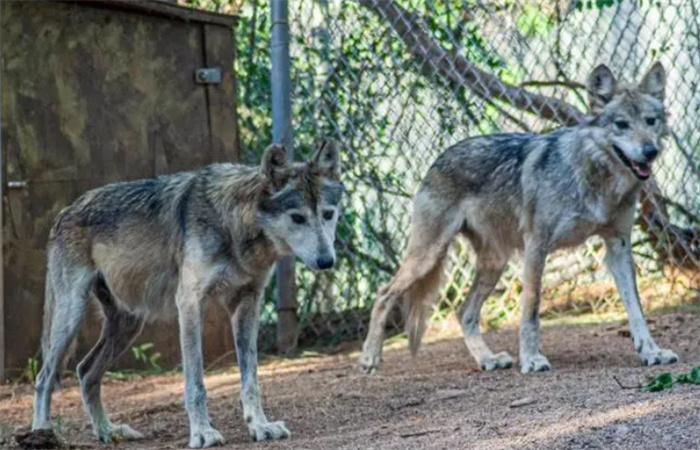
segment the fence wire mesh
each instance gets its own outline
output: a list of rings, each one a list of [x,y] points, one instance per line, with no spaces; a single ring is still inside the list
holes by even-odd
[[[433,160],[448,146],[469,136],[502,131],[542,132],[583,121],[587,112],[585,79],[594,67],[603,62],[620,78],[637,81],[654,60],[663,62],[667,72],[666,102],[672,131],[655,172],[655,181],[645,190],[633,238],[640,288],[646,307],[661,307],[697,297],[700,271],[700,96],[700,21],[698,1],[564,0],[453,0],[431,1],[406,0],[290,1],[293,121],[296,152],[300,157],[311,151],[315,142],[328,135],[343,145],[343,181],[348,189],[338,233],[338,264],[333,272],[320,274],[297,267],[300,343],[331,343],[363,335],[377,288],[388,281],[398,267],[408,238],[412,195]],[[246,162],[255,164],[269,140],[269,2],[252,0],[240,9],[241,21],[237,30],[239,107]],[[549,257],[544,283],[545,315],[608,310],[620,303],[610,276],[604,271],[602,241],[593,239],[578,249],[559,252]],[[447,281],[434,311],[437,319],[449,317],[463,301],[474,272],[474,259],[468,243],[457,241],[450,253]],[[512,318],[517,311],[520,265],[516,260],[505,272],[483,315],[489,325]],[[263,315],[267,323],[275,320],[274,301],[267,301]],[[215,8],[225,8],[226,2],[213,2]],[[399,326],[399,313],[391,326]]]

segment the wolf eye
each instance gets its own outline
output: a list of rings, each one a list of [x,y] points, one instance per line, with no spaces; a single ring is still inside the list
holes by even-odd
[[[615,122],[616,127],[621,130],[625,130],[630,128],[630,126],[629,122],[622,120],[620,120]]]
[[[304,216],[300,214],[294,213],[295,214],[291,214],[291,218],[294,223],[299,224],[303,224],[307,221],[306,220]]]
[[[332,210],[327,210],[323,212],[323,219],[327,221],[332,220],[332,219],[334,216],[334,211]]]
[[[654,117],[648,117],[650,118],[646,118],[646,122],[648,124],[646,125],[653,126],[656,124],[656,118]]]

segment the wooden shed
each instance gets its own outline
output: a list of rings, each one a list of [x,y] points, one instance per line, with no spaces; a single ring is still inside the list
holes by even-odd
[[[0,2],[2,106],[1,172],[2,200],[2,255],[4,280],[0,282],[0,380],[17,376],[37,354],[42,320],[46,238],[56,214],[86,190],[111,182],[137,179],[196,168],[212,162],[238,160],[239,153],[233,66],[235,17],[191,10],[166,1],[93,0],[89,1]],[[138,342],[152,342],[162,364],[171,365],[180,359],[177,322],[148,325]],[[204,339],[205,357],[210,359],[233,349],[228,317],[209,308]],[[99,336],[102,320],[96,307],[86,315],[78,340],[78,356],[84,354]],[[130,351],[117,363],[122,366],[137,366]]]

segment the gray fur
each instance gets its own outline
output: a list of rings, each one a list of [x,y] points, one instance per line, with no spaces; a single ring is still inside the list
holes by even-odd
[[[458,233],[470,241],[477,255],[477,274],[460,315],[466,346],[484,370],[509,367],[513,361],[509,354],[491,352],[481,336],[479,318],[482,304],[489,295],[514,252],[522,250],[524,258],[523,290],[521,298],[520,365],[522,373],[549,370],[551,366],[539,348],[539,311],[542,273],[547,255],[557,249],[579,245],[592,235],[604,237],[607,247],[607,264],[614,277],[630,319],[630,327],[638,355],[647,364],[672,363],[678,359],[672,351],[659,349],[650,334],[643,315],[636,286],[630,243],[635,206],[642,183],[650,174],[651,164],[661,148],[661,139],[666,132],[664,104],[664,70],[657,62],[637,87],[618,84],[607,67],[597,67],[589,78],[589,94],[594,118],[587,123],[541,135],[508,133],[466,139],[446,150],[431,167],[415,197],[408,249],[398,272],[390,283],[379,291],[359,364],[368,373],[374,373],[380,366],[384,327],[388,312],[400,298],[407,307],[407,329],[412,351],[417,351],[423,333],[429,305],[438,293],[443,263],[449,245]]]
[[[44,327],[42,341],[43,365],[36,382],[33,429],[51,429],[50,412],[51,394],[62,355],[75,335],[90,297],[96,297],[106,317],[99,341],[78,366],[82,397],[96,434],[103,443],[143,437],[127,425],[111,423],[104,410],[100,396],[100,380],[110,364],[135,340],[146,322],[174,314],[178,315],[185,382],[185,403],[190,425],[190,447],[207,447],[224,443],[222,435],[213,427],[206,405],[201,344],[204,308],[209,300],[218,299],[231,315],[242,383],[241,401],[248,431],[255,440],[278,439],[290,436],[283,422],[268,422],[262,408],[257,377],[257,334],[261,296],[275,262],[285,255],[296,255],[312,268],[329,268],[335,261],[334,242],[342,186],[338,182],[338,152],[334,143],[324,143],[311,161],[299,164],[288,164],[283,147],[271,146],[265,153],[260,168],[218,163],[195,171],[132,182],[111,184],[88,192],[58,215],[49,239]],[[293,222],[292,213],[304,218],[303,224]]]

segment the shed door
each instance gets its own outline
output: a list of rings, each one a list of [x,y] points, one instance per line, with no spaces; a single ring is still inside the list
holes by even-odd
[[[5,181],[27,183],[6,191],[3,237],[5,280],[5,360],[8,377],[13,369],[21,369],[37,351],[42,320],[45,255],[44,248],[50,227],[57,213],[86,190],[109,182],[136,179],[185,170],[234,156],[235,129],[233,99],[231,32],[228,28],[108,9],[94,4],[47,2],[2,2],[3,138]],[[154,343],[166,360],[178,358],[177,338],[171,327],[154,329],[144,338]],[[207,63],[223,67],[224,83],[218,87],[195,84],[194,71]],[[93,343],[99,334],[101,320],[89,310],[80,339]],[[204,48],[205,36],[211,36],[209,50]]]

